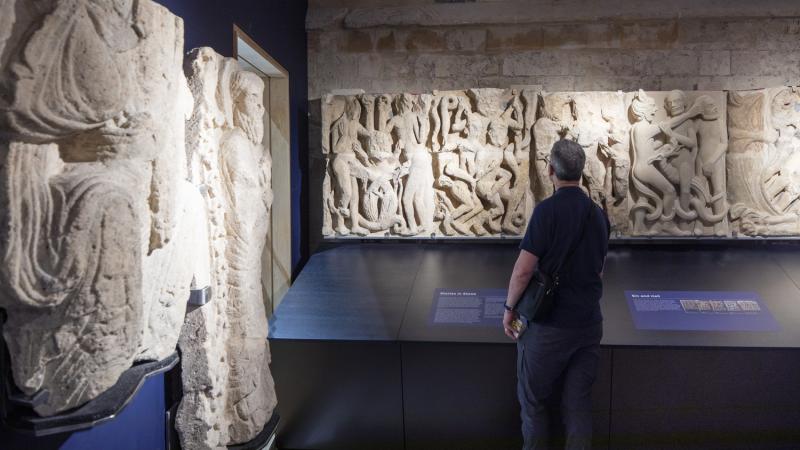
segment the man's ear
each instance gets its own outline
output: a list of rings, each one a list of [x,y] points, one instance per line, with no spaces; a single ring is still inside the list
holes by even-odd
[[[553,176],[554,174],[554,169],[552,165],[550,164],[548,164],[548,176]]]

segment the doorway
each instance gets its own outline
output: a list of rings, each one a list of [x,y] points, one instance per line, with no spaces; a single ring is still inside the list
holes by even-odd
[[[264,149],[271,153],[272,163],[271,178],[272,182],[273,202],[269,219],[270,225],[262,258],[262,282],[265,306],[268,316],[272,314],[288,290],[291,282],[291,215],[290,192],[290,140],[289,73],[235,24],[233,30],[234,44],[234,57],[238,62],[241,69],[253,72],[262,78],[265,86],[264,95]]]

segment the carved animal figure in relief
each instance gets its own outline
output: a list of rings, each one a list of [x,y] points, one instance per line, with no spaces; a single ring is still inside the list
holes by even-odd
[[[774,143],[773,157],[769,161],[765,175],[765,185],[770,199],[776,210],[782,213],[793,212],[800,212],[800,147],[800,112],[796,109],[800,101],[800,94],[796,88],[785,88],[777,91],[771,101],[770,110],[772,127],[778,135]]]
[[[469,220],[483,210],[483,206],[474,193],[476,181],[473,176],[462,167],[459,154],[451,151],[435,152],[437,175],[435,185],[437,189],[437,218],[441,220],[443,232],[450,236],[458,234],[467,235],[471,234]]]
[[[800,202],[798,196],[800,181],[797,176],[797,153],[800,146],[797,141],[797,131],[800,126],[797,110],[800,98],[796,88],[777,88],[748,93],[731,92],[729,96],[728,113],[730,141],[730,150],[727,160],[729,191],[731,202],[731,217],[736,221],[741,232],[750,235],[792,235],[800,233]]]
[[[359,176],[364,177],[366,169],[364,165],[369,159],[362,147],[359,137],[370,138],[370,133],[360,122],[361,106],[356,98],[351,98],[346,101],[345,112],[331,126],[331,147],[334,154],[331,167],[333,173],[332,177],[336,187],[334,197],[337,208],[335,212],[336,220],[336,232],[341,235],[346,235],[351,232],[358,235],[367,235],[370,231],[360,226],[360,195],[358,181]],[[345,224],[347,217],[352,225],[348,228]]]
[[[397,146],[393,146],[391,135],[385,129],[387,123],[382,121],[388,116],[387,111],[389,104],[385,96],[378,97],[378,117],[379,129],[375,129],[375,96],[363,95],[360,99],[366,111],[366,128],[369,133],[367,154],[369,159],[359,180],[363,194],[362,204],[363,214],[359,214],[359,224],[371,232],[388,231],[400,232],[404,228],[405,222],[399,210],[400,158],[401,149]]]
[[[665,159],[672,155],[678,146],[674,141],[665,143],[659,139],[665,134],[673,134],[673,129],[701,112],[699,102],[687,111],[658,124],[653,123],[657,107],[655,101],[643,91],[639,89],[630,106],[635,122],[631,129],[631,144],[634,154],[632,177],[635,204],[631,207],[633,218],[633,235],[650,235],[662,232],[673,235],[688,235],[686,231],[680,229],[674,222],[677,193],[676,189],[664,173],[656,166],[657,162]]]
[[[515,99],[518,104],[515,111],[522,126],[518,128],[511,128],[513,150],[511,154],[506,155],[506,160],[513,176],[502,226],[504,232],[513,235],[521,234],[531,212],[528,206],[529,200],[531,205],[533,200],[530,196],[530,147],[533,140],[532,128],[535,118],[538,93],[530,90],[522,90]]]

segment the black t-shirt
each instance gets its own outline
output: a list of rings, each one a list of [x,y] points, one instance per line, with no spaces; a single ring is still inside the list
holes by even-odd
[[[554,299],[554,308],[542,324],[565,328],[574,328],[592,325],[602,321],[599,301],[602,295],[602,281],[600,276],[608,248],[610,225],[605,213],[577,186],[561,187],[550,197],[539,203],[535,208],[520,248],[537,256],[540,271],[552,276],[559,261],[564,259],[575,239],[580,239],[569,261],[564,263],[559,273],[559,286]],[[583,235],[579,235],[581,224],[591,206],[592,210],[588,217]]]

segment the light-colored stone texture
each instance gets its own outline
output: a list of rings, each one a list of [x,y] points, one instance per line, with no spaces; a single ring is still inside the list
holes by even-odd
[[[632,235],[701,236],[710,235],[729,236],[725,156],[728,146],[726,129],[725,98],[723,92],[688,92],[678,91],[651,93],[640,91],[628,94],[627,102],[632,122],[630,136],[631,158],[631,199]]]
[[[187,70],[195,103],[194,114],[187,125],[188,153],[197,172],[193,182],[205,190],[204,202],[210,213],[211,284],[214,295],[213,302],[188,312],[179,343],[182,359],[184,396],[176,416],[182,447],[196,449],[222,447],[251,440],[263,427],[271,416],[276,403],[273,382],[268,365],[270,360],[267,339],[267,323],[261,283],[261,258],[267,234],[269,209],[271,204],[270,155],[261,144],[264,132],[263,81],[252,73],[239,70],[235,60],[222,57],[209,48],[194,50]]]
[[[508,90],[485,88],[462,91],[435,91],[431,94],[368,94],[326,97],[322,111],[322,145],[327,167],[323,184],[323,235],[327,237],[360,236],[379,237],[404,236],[491,236],[519,234],[534,204],[553,193],[547,171],[550,147],[560,138],[573,139],[585,149],[587,160],[581,184],[594,201],[608,210],[614,235],[679,237],[798,234],[797,211],[800,207],[800,164],[793,155],[800,146],[793,133],[800,125],[796,105],[800,104],[800,94],[788,87],[741,94],[750,101],[730,100],[723,91],[539,92],[539,88],[516,88]],[[763,153],[771,163],[754,166]],[[728,149],[729,119],[733,146]],[[729,115],[725,113],[729,101],[733,107]],[[754,139],[760,147],[751,149]]]
[[[532,90],[472,89],[466,91],[450,91],[416,95],[408,94],[389,95],[329,96],[323,102],[323,152],[328,159],[323,190],[323,234],[327,236],[369,235],[430,236],[518,235],[531,209],[532,197],[529,188],[528,164],[531,138],[530,129],[536,108],[537,94]]]
[[[368,28],[382,26],[427,26],[431,27],[490,24],[581,22],[634,21],[645,19],[658,19],[735,18],[754,18],[797,17],[800,12],[794,2],[782,0],[764,0],[757,2],[746,0],[729,0],[725,2],[686,0],[675,0],[663,3],[657,8],[648,3],[626,0],[610,0],[606,1],[576,0],[559,1],[539,0],[533,2],[520,0],[489,2],[460,3],[438,2],[431,0],[425,4],[412,3],[400,6],[396,3],[390,6],[370,4],[355,4],[343,12],[340,8],[328,8],[310,7],[307,21],[307,30],[335,26],[344,13],[344,25],[349,28]]]
[[[471,52],[483,50],[486,44],[486,30],[482,29],[477,29],[473,30],[453,30],[445,33],[445,38],[447,49],[454,51],[471,51]]]
[[[174,350],[192,277],[202,277],[202,255],[193,252],[198,236],[190,232],[203,213],[197,210],[199,192],[181,180],[186,178],[183,123],[191,108],[191,98],[182,71],[183,21],[149,0],[110,4],[88,0],[52,2],[51,8],[26,8],[19,1],[2,2],[0,20],[10,26],[0,30],[1,78],[4,94],[0,100],[0,247],[0,304],[9,314],[3,332],[11,354],[14,382],[27,395],[47,390],[47,399],[34,410],[44,416],[81,405],[110,387],[135,360],[163,358]]]
[[[700,55],[700,75],[704,75],[723,76],[731,74],[731,56],[730,51],[703,51]]]
[[[800,95],[795,87],[781,87],[752,91],[730,92],[728,96],[728,113],[730,144],[727,166],[731,212],[735,230],[744,235],[800,235],[800,140],[797,135],[800,124]]]

